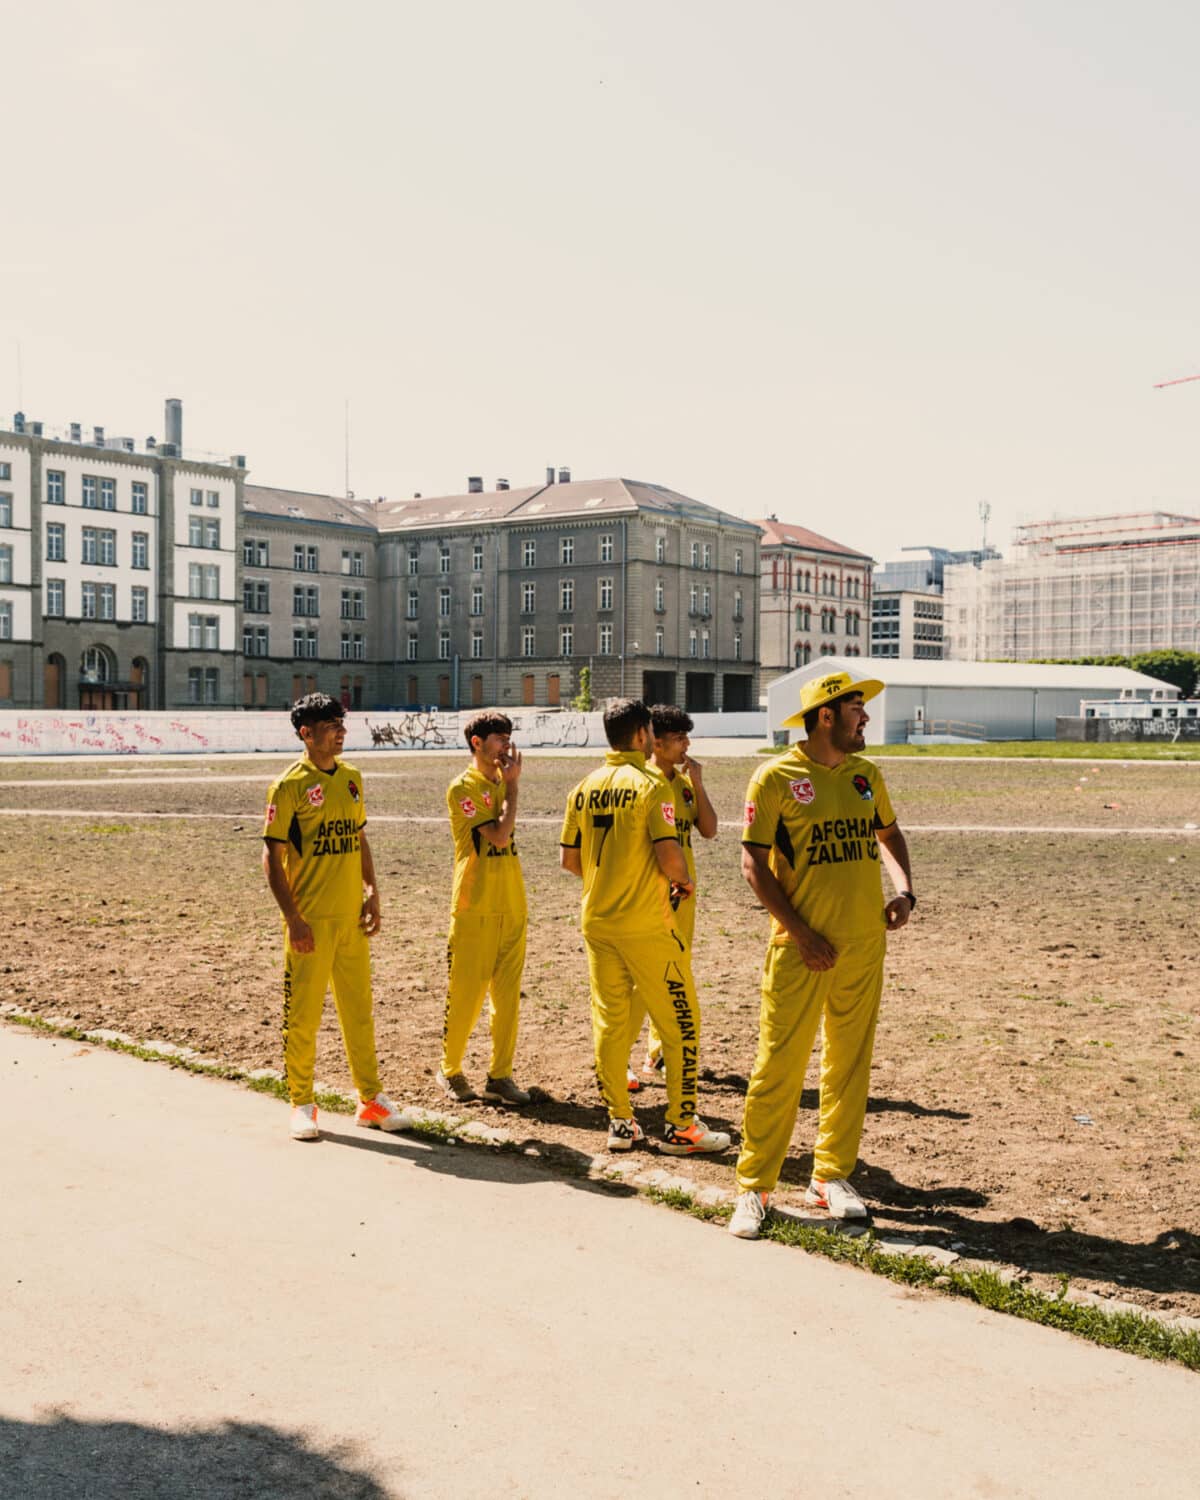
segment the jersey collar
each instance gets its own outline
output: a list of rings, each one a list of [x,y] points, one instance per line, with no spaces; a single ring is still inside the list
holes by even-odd
[[[644,752],[628,750],[624,751],[609,750],[605,756],[605,764],[612,766],[624,764],[630,764],[642,769],[646,768],[646,757]]]

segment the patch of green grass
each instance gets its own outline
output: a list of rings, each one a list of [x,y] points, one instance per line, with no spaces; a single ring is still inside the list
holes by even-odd
[[[1084,744],[1054,741],[988,742],[926,746],[899,744],[867,747],[864,753],[870,757],[978,758],[1003,757],[1105,761],[1193,761],[1200,760],[1200,749],[1137,743]]]
[[[918,1255],[899,1255],[880,1249],[873,1233],[853,1238],[834,1230],[806,1225],[777,1215],[769,1215],[761,1237],[887,1277],[892,1281],[958,1296],[993,1310],[1076,1334],[1091,1341],[1151,1359],[1175,1362],[1200,1372],[1200,1334],[1171,1328],[1138,1313],[1113,1312],[1064,1300],[1070,1279],[1062,1274],[1056,1297],[1020,1284],[1006,1282],[993,1271],[947,1268]],[[733,1212],[730,1206],[712,1207],[697,1203],[691,1195],[680,1189],[663,1190],[648,1188],[645,1195],[653,1201],[704,1220],[727,1222]]]
[[[132,825],[117,823],[103,824],[90,825],[84,828],[83,833],[102,835],[119,835],[130,834],[134,831]]]

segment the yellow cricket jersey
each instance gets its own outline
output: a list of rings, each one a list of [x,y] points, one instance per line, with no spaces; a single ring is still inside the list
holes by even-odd
[[[674,930],[669,881],[660,868],[652,845],[659,840],[677,841],[675,802],[669,785],[638,751],[609,751],[602,766],[583,779],[569,794],[561,837],[562,846],[580,848],[583,879],[582,928],[584,933],[631,939],[659,935]]]
[[[873,762],[852,754],[832,770],[809,759],[798,746],[765,764],[752,778],[747,789],[742,843],[771,849],[770,865],[794,909],[807,925],[834,944],[879,932],[885,926],[877,832],[896,821],[881,772]],[[772,920],[771,943],[790,941],[780,925]]]
[[[493,782],[471,765],[447,788],[446,799],[455,849],[455,863],[452,902],[452,913],[469,912],[481,915],[526,916],[526,899],[523,878],[514,837],[501,847],[494,846],[479,833],[483,826],[499,822],[506,793],[502,775]]]
[[[675,824],[677,836],[685,855],[689,877],[695,883],[696,873],[692,842],[692,830],[696,822],[697,800],[693,783],[683,772],[676,770],[674,777],[668,780],[664,775],[672,794],[675,811]]]
[[[263,834],[264,839],[285,845],[284,868],[300,914],[305,920],[358,917],[362,909],[363,887],[360,833],[367,820],[359,770],[340,760],[330,772],[321,771],[305,756],[287,769],[270,787]]]

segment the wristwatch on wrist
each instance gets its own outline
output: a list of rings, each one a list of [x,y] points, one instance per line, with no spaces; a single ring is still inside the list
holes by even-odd
[[[909,901],[911,909],[915,910],[917,903],[917,899],[911,890],[903,890],[898,893],[905,897]]]

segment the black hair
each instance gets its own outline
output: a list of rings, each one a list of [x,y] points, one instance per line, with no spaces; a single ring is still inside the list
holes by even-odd
[[[463,726],[463,732],[468,746],[473,750],[472,740],[475,735],[485,740],[491,734],[512,734],[512,720],[500,711],[490,710],[477,714]]]
[[[835,712],[835,717],[841,705],[857,697],[861,697],[861,690],[856,690],[831,699],[809,710],[804,716],[803,724],[806,734],[812,734],[819,722],[819,716],[821,708],[832,708]]]
[[[345,717],[345,710],[340,702],[326,693],[311,693],[295,701],[291,708],[290,715],[292,726],[298,735],[302,727],[340,720]]]
[[[690,734],[694,726],[694,721],[684,710],[676,706],[663,704],[654,704],[650,710],[655,737],[670,734]]]
[[[603,722],[605,733],[611,748],[615,750],[626,750],[630,748],[631,741],[638,730],[652,726],[651,712],[641,700],[617,699],[604,711]]]

